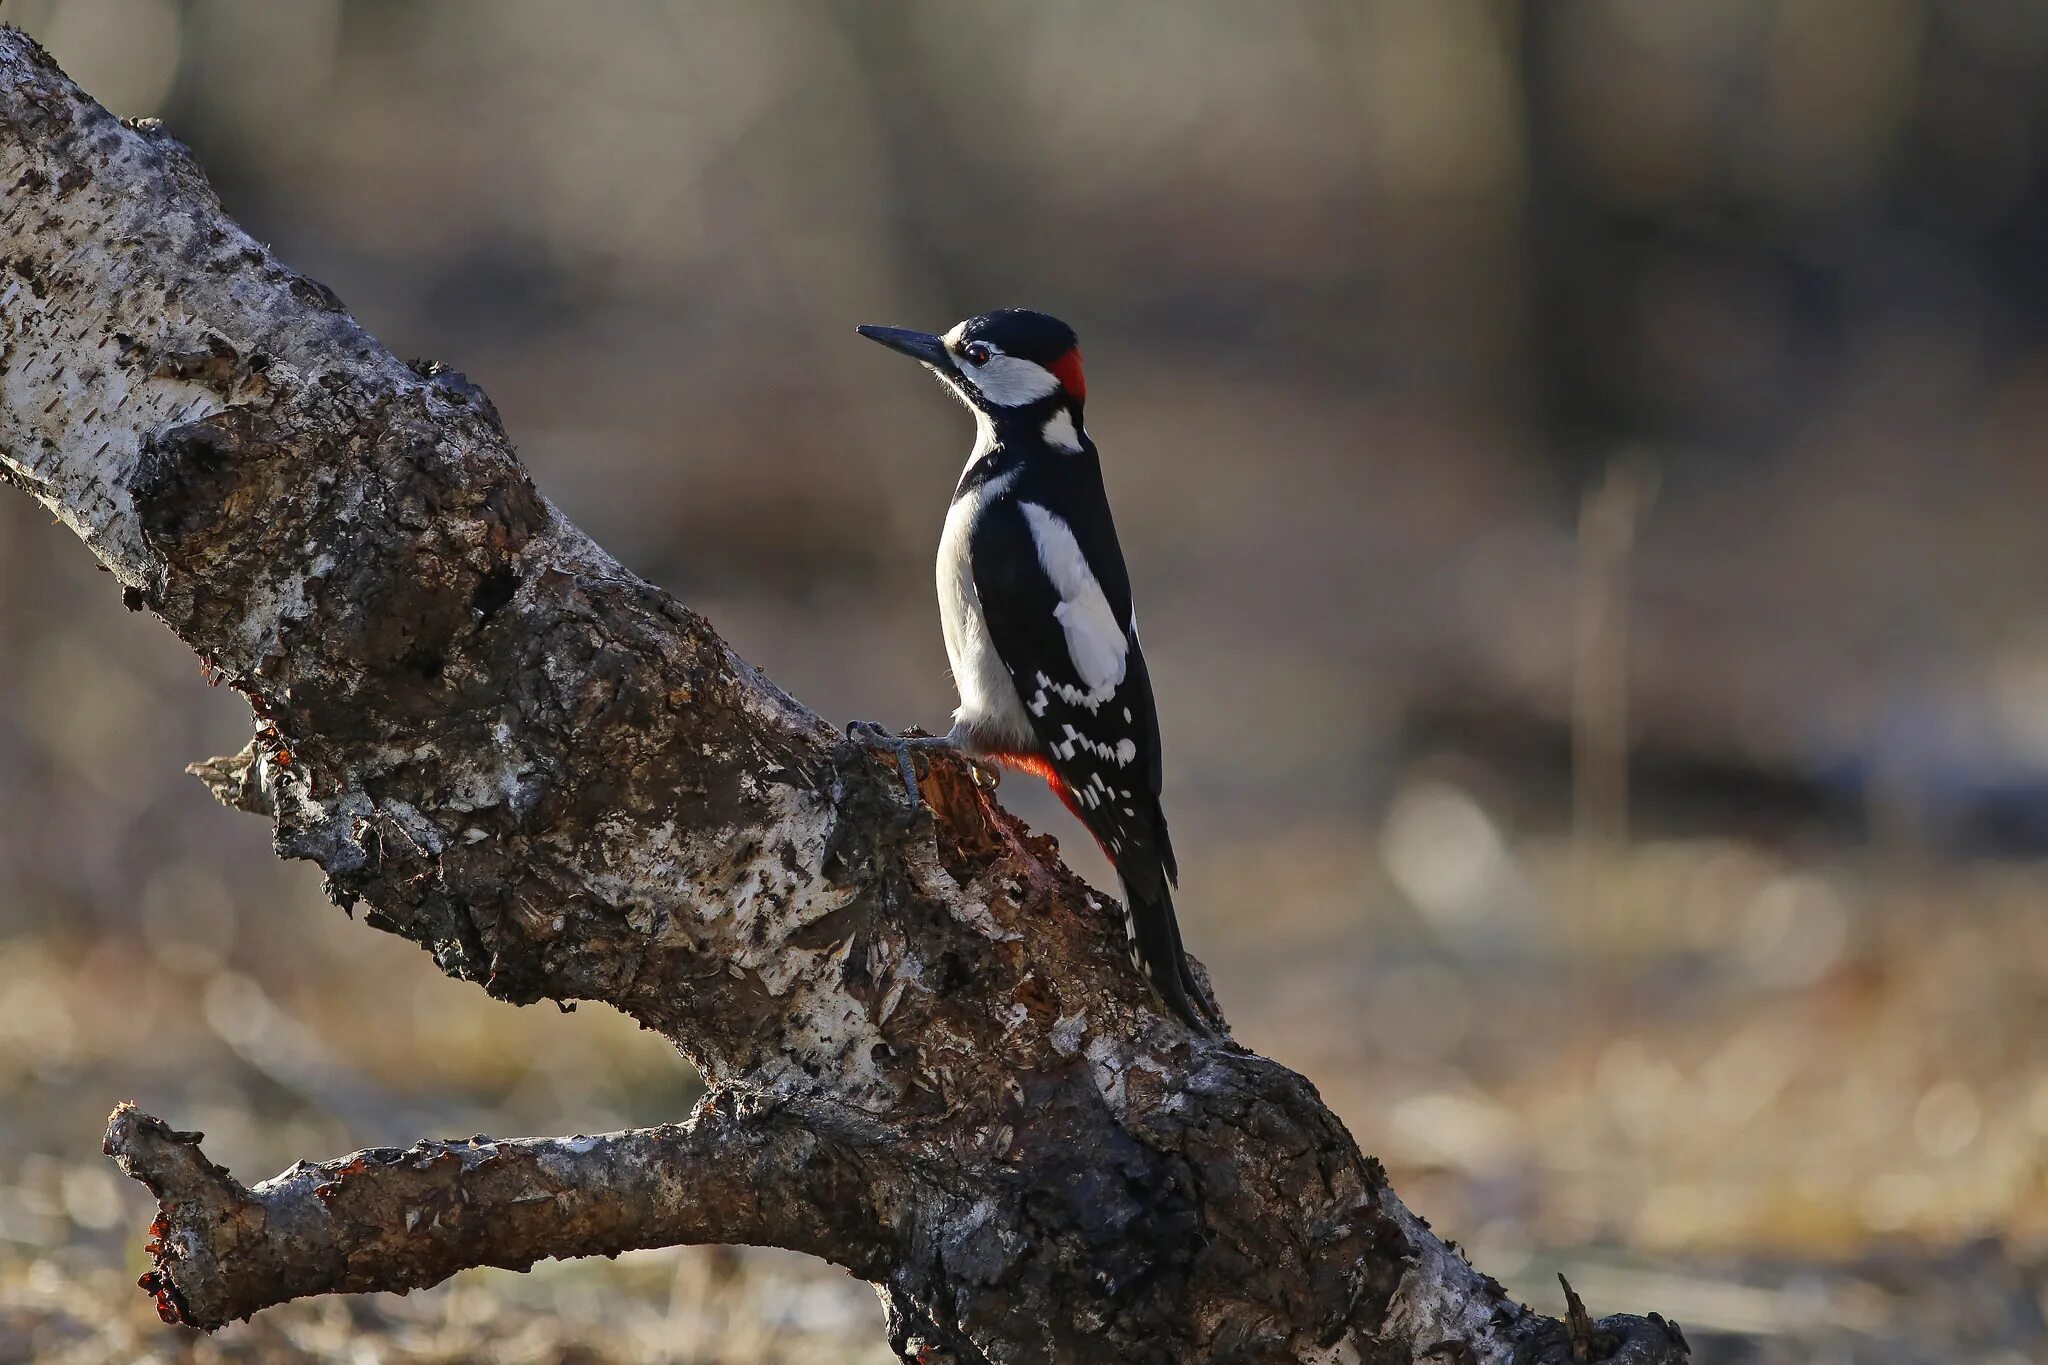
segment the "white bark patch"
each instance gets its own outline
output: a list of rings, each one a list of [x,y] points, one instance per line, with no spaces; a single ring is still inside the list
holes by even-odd
[[[1445,1244],[1388,1190],[1382,1194],[1384,1211],[1398,1224],[1414,1255],[1393,1296],[1381,1336],[1423,1345],[1445,1341],[1465,1342],[1471,1353],[1464,1358],[1476,1365],[1513,1365],[1512,1345],[1491,1324],[1498,1305],[1487,1292],[1481,1275],[1458,1253]]]
[[[1084,1010],[1059,1017],[1050,1033],[1050,1043],[1061,1056],[1071,1056],[1079,1051],[1086,1036],[1087,1014]]]
[[[1084,1054],[1089,1062],[1097,1090],[1113,1113],[1123,1114],[1127,1103],[1126,1072],[1129,1062],[1119,1051],[1116,1039],[1099,1035],[1089,1040]]]
[[[786,1003],[779,1047],[763,1053],[751,1079],[770,1093],[814,1090],[820,1075],[832,1075],[835,1089],[850,1103],[879,1113],[897,1100],[897,1088],[876,1061],[881,1021],[847,985],[848,939],[824,948],[800,948],[791,941],[804,930],[844,908],[858,892],[855,887],[835,886],[822,875],[833,813],[807,793],[779,787],[761,819],[744,830],[680,831],[668,824],[650,832],[624,819],[606,827],[599,872],[588,881],[593,896],[624,911],[629,924],[653,944],[717,955],[734,974],[754,976],[769,995]],[[884,997],[922,974],[922,965],[895,957],[879,980]]]
[[[14,265],[0,276],[0,342],[9,348],[0,364],[0,460],[129,587],[147,586],[155,557],[144,543],[130,492],[141,467],[145,441],[238,403],[261,403],[271,392],[303,392],[333,361],[337,331],[348,333],[351,379],[398,389],[423,385],[416,375],[360,333],[345,315],[310,307],[292,286],[305,283],[271,265],[268,251],[209,205],[195,214],[192,199],[161,194],[164,155],[130,132],[95,149],[107,161],[78,188],[60,197],[39,197],[35,214],[0,202],[0,256]],[[303,555],[281,557],[277,573],[240,601],[234,646],[216,651],[223,664],[246,670],[277,647],[276,625],[306,609],[306,578],[329,571],[310,544]],[[211,355],[265,358],[262,376],[204,383],[183,376],[171,357]],[[21,138],[0,139],[0,184],[19,185],[35,166]],[[232,268],[210,273],[204,262],[231,262]]]
[[[1017,941],[1025,937],[1020,931],[1004,928],[989,908],[993,900],[1004,893],[1003,885],[978,882],[965,887],[954,881],[938,857],[935,845],[925,844],[913,849],[908,860],[925,892],[945,905],[954,921],[972,928],[989,942]]]
[[[42,294],[14,275],[0,291],[0,335],[11,347],[9,363],[0,364],[0,460],[20,474],[39,499],[130,585],[141,585],[148,558],[128,490],[140,465],[144,434],[208,416],[223,405],[203,384],[177,379],[143,380],[131,386],[132,373],[121,364],[113,327],[104,328],[88,351],[89,365],[76,360],[82,340],[77,316],[92,316],[99,304],[75,296],[127,283],[137,287],[147,310],[149,288],[92,241],[85,249],[69,254],[63,273],[41,277]],[[12,157],[0,157],[0,177],[12,182],[22,171]],[[12,233],[0,233],[0,256],[10,255]],[[143,335],[162,330],[160,318]],[[168,303],[159,291],[155,299],[160,308]]]
[[[410,843],[427,855],[438,856],[446,849],[438,827],[410,804],[401,800],[392,799],[385,802],[380,809]],[[310,822],[326,822],[334,813],[330,808],[308,801],[305,810]]]

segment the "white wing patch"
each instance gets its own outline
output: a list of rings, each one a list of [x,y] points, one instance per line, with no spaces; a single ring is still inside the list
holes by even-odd
[[[1054,685],[1065,701],[1094,711],[1111,697],[1124,679],[1129,643],[1069,526],[1059,516],[1036,504],[1019,503],[1034,539],[1040,562],[1062,600],[1055,609],[1075,672],[1088,691]]]

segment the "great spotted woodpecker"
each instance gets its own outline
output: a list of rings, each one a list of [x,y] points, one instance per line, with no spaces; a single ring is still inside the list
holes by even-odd
[[[1103,847],[1122,882],[1130,957],[1178,1017],[1204,1033],[1217,1025],[1185,958],[1170,894],[1178,872],[1161,805],[1162,769],[1158,720],[1135,617],[1129,579],[1104,489],[1097,450],[1081,421],[1087,386],[1075,334],[1067,324],[1037,311],[1006,309],[970,318],[942,335],[865,325],[859,333],[927,365],[973,413],[978,433],[944,524],[936,566],[944,639],[960,701],[950,733],[932,741],[1041,776]]]

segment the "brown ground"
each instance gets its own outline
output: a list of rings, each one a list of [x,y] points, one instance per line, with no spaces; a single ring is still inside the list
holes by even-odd
[[[1519,1292],[1553,1303],[1561,1270],[1598,1311],[1656,1308],[1680,1320],[1709,1360],[2012,1361],[2038,1358],[2048,1283],[2048,1080],[2039,979],[2048,969],[2048,873],[1982,870],[1876,898],[1869,872],[1842,863],[1799,863],[1716,841],[1651,844],[1600,869],[1619,902],[1686,906],[1662,929],[1618,914],[1558,922],[1564,850],[1536,840],[1504,844],[1456,788],[1427,777],[1402,796],[1370,845],[1302,832],[1282,848],[1201,851],[1188,873],[1209,900],[1265,889],[1259,916],[1195,921],[1247,1041],[1305,1068],[1416,1205]],[[272,1360],[288,1349],[312,1360],[690,1361],[879,1360],[878,1311],[865,1286],[783,1254],[687,1250],[465,1278],[426,1295],[292,1306],[206,1341],[160,1326],[134,1288],[148,1203],[96,1154],[97,1125],[113,1099],[135,1098],[209,1134],[209,1149],[247,1177],[358,1146],[429,1134],[587,1130],[672,1116],[689,1104],[690,1082],[663,1045],[603,1011],[514,1010],[439,977],[409,947],[351,924],[287,872],[276,904],[233,905],[218,880],[190,868],[175,873],[179,903],[216,931],[200,941],[146,914],[139,939],[101,943],[61,933],[0,943],[0,1084],[9,1098],[0,1140],[0,1361]],[[304,937],[268,982],[246,973],[235,944],[276,931]],[[1348,909],[1335,915],[1324,887],[1349,883]],[[1414,862],[1415,840],[1435,847],[1436,863]]]

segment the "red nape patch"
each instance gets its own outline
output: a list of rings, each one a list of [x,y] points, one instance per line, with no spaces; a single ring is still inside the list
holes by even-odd
[[[1085,401],[1086,388],[1081,351],[1074,347],[1052,363],[1050,370],[1059,380],[1069,395],[1076,401]]]

